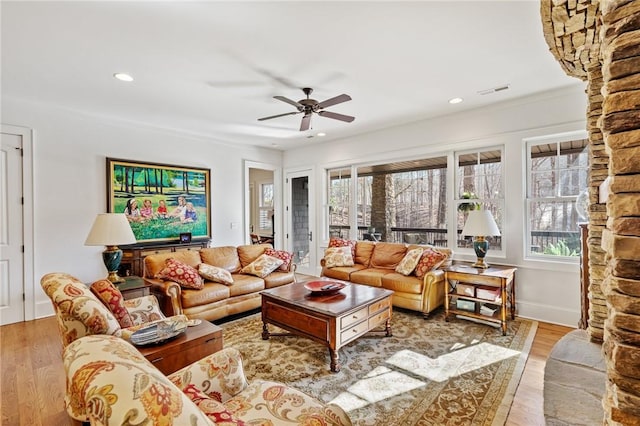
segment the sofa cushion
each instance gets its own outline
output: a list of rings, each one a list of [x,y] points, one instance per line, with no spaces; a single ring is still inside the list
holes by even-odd
[[[354,272],[359,271],[365,269],[365,266],[360,264],[355,264],[349,267],[345,267],[323,268],[322,275],[327,277],[346,281],[350,281],[350,275]]]
[[[341,247],[330,247],[325,250],[324,258],[326,267],[329,268],[345,266],[353,266],[354,264],[351,248],[347,246]]]
[[[202,289],[198,290],[190,289],[183,289],[181,295],[182,307],[187,308],[204,305],[218,301],[228,299],[230,295],[230,287],[223,284],[206,281]]]
[[[264,278],[284,263],[281,259],[266,255],[267,254],[262,254],[250,264],[242,268],[241,273],[251,274],[261,278]]]
[[[425,248],[423,252],[419,262],[415,269],[415,274],[418,278],[422,278],[426,274],[433,269],[437,268],[446,258],[446,255],[437,250],[429,248]]]
[[[133,320],[124,303],[124,299],[119,289],[110,281],[106,279],[102,279],[91,284],[90,289],[93,294],[104,303],[107,308],[112,312],[122,328],[132,327],[134,324]]]
[[[198,272],[204,279],[228,285],[232,285],[234,281],[230,272],[223,268],[215,266],[205,263],[201,263],[198,267]]]
[[[264,287],[268,289],[295,282],[295,274],[293,271],[289,272],[280,272],[278,269],[267,276],[263,278],[265,285]]]
[[[407,248],[404,244],[394,243],[380,242],[375,245],[371,259],[370,267],[382,269],[395,269],[396,267],[405,256]]]
[[[406,276],[395,271],[394,273],[388,273],[382,277],[382,287],[397,292],[419,294],[421,294],[423,289],[423,280],[414,276]]]
[[[155,278],[158,273],[165,267],[166,259],[173,258],[190,266],[195,268],[201,261],[199,252],[194,250],[183,250],[185,251],[180,251],[168,253],[154,254],[146,256],[144,260],[144,275],[148,278]]]
[[[352,256],[355,256],[356,246],[356,241],[352,240],[348,240],[339,238],[331,237],[329,241],[328,247],[350,247]]]
[[[207,248],[200,249],[200,257],[202,262],[214,266],[225,269],[231,273],[238,273],[242,267],[239,258],[237,248],[233,246],[221,246],[223,247]]]
[[[178,283],[181,287],[186,288],[199,290],[203,287],[204,281],[195,268],[173,258],[168,258],[165,263],[165,267],[154,278],[169,280]]]
[[[237,247],[237,251],[241,264],[241,268],[245,267],[254,261],[265,252],[265,249],[272,248],[271,244],[256,244],[252,245],[242,245]]]
[[[270,248],[266,249],[264,254],[281,259],[283,263],[278,269],[279,271],[286,272],[290,270],[292,259],[293,261],[293,253],[282,250],[277,250]]]
[[[352,283],[369,285],[371,286],[378,287],[382,287],[382,277],[391,272],[387,269],[380,269],[369,268],[351,273],[350,278]]]
[[[223,403],[210,397],[204,392],[196,387],[194,384],[191,383],[181,391],[194,402],[200,410],[216,424],[222,424],[226,426],[231,426],[236,425],[241,426],[245,426],[246,423],[236,418],[227,410]]]
[[[367,267],[370,265],[371,256],[373,252],[375,246],[375,242],[369,241],[357,241],[356,245],[354,262],[357,264],[361,264]]]
[[[240,274],[233,274],[234,283],[229,287],[230,291],[230,296],[235,296],[259,292],[265,288],[265,284],[263,279],[252,275]]]
[[[422,248],[414,248],[416,249],[409,250],[401,261],[395,269],[395,271],[403,275],[407,276],[411,274],[415,269],[419,261],[420,261],[423,250]]]

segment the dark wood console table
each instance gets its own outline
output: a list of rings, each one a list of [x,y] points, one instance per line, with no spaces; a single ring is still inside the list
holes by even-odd
[[[204,240],[200,241],[193,241],[190,243],[161,243],[149,245],[141,245],[119,246],[123,252],[123,256],[118,273],[120,276],[124,277],[132,275],[142,277],[144,276],[144,258],[149,255],[182,251],[187,250],[197,250],[208,247],[209,240]]]

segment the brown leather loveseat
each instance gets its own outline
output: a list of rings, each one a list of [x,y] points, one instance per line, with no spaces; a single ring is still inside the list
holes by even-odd
[[[422,312],[425,318],[434,310],[443,305],[445,292],[443,268],[451,263],[452,253],[450,249],[425,245],[412,245],[397,243],[362,241],[355,241],[355,254],[353,258],[353,266],[342,266],[328,267],[325,259],[321,259],[322,271],[322,276],[377,287],[385,288],[394,291],[392,302],[394,306]],[[424,272],[424,276],[418,277],[415,272],[405,275],[395,271],[397,267],[409,251],[417,248],[433,251],[443,255],[444,259],[436,263],[433,269]]]
[[[251,263],[264,253],[266,249],[271,248],[270,244],[229,246],[205,248],[195,251],[185,251],[150,255],[144,258],[144,277],[151,286],[151,292],[159,299],[164,315],[175,315],[182,314],[191,319],[200,319],[211,321],[231,315],[255,309],[261,306],[261,298],[259,291],[295,282],[295,265],[291,264],[287,271],[274,271],[263,278],[240,272],[243,268]],[[203,288],[198,290],[183,288],[174,281],[156,278],[169,257],[195,268],[202,263],[225,269],[230,272],[234,284],[228,285],[206,280]]]

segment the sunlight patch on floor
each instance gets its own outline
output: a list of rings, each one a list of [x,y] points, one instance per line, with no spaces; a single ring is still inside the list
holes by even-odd
[[[347,411],[358,409],[367,405],[426,385],[426,383],[399,372],[395,371],[383,366],[374,369],[362,379],[355,383],[330,402],[338,405]]]
[[[393,355],[387,360],[389,364],[436,382],[442,382],[451,378],[515,356],[518,356],[521,352],[487,343],[480,343],[442,355],[436,359],[408,350],[402,350]]]

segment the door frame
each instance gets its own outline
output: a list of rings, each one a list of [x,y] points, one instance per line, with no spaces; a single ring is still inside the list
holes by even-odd
[[[251,244],[251,239],[247,231],[251,223],[250,216],[251,202],[250,179],[250,169],[259,169],[273,171],[274,195],[274,214],[276,219],[274,222],[274,247],[282,247],[283,241],[282,237],[283,233],[282,223],[283,225],[282,214],[282,173],[281,168],[273,164],[253,161],[249,160],[244,160],[244,217],[242,229],[245,244]]]
[[[304,177],[308,177],[309,230],[312,234],[312,239],[309,244],[309,265],[308,269],[304,270],[297,269],[296,272],[311,275],[317,275],[318,271],[317,249],[319,236],[316,218],[316,202],[315,179],[315,169],[312,165],[311,167],[294,168],[285,170],[285,216],[286,249],[293,253],[293,240],[287,237],[292,233],[293,226],[290,207],[292,203],[291,179],[295,178]]]
[[[34,272],[34,178],[33,173],[34,169],[33,164],[33,130],[31,129],[19,126],[0,124],[0,132],[7,134],[20,136],[22,140],[22,179],[23,213],[23,281],[24,303],[24,321],[36,319],[36,306]],[[51,313],[42,311],[37,317],[49,315]],[[51,308],[48,303],[46,308]]]

